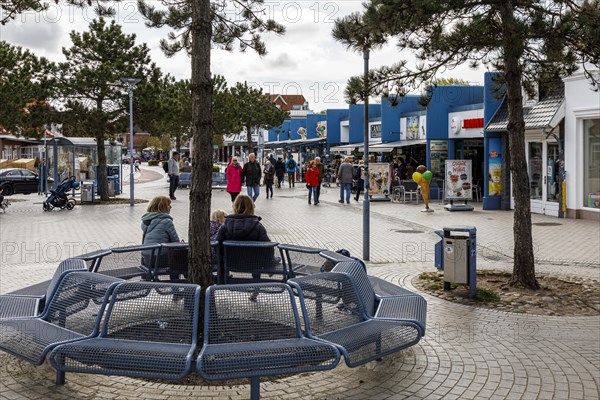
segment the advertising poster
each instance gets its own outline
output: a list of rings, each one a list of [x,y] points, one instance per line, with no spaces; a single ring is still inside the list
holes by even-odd
[[[445,199],[449,200],[472,200],[472,171],[471,160],[446,160],[445,164],[446,174],[446,181],[445,185],[446,193]]]
[[[430,170],[433,174],[434,178],[439,179],[443,179],[444,175],[443,164],[447,158],[448,150],[448,140],[430,140]]]
[[[417,139],[419,131],[419,116],[410,116],[412,117],[407,117],[406,122],[406,131],[407,129],[406,139],[410,140],[415,139]]]
[[[500,139],[493,138],[489,140],[488,177],[488,196],[501,196],[502,188],[502,166],[501,143]]]
[[[387,195],[389,191],[389,163],[369,163],[369,195]]]

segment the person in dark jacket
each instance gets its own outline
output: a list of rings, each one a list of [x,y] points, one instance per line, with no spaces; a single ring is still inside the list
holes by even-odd
[[[271,198],[273,197],[273,187],[275,170],[273,165],[272,165],[270,161],[267,161],[264,168],[263,172],[264,176],[264,183],[266,187],[266,196],[268,200],[270,194]]]
[[[250,197],[241,193],[234,202],[233,207],[234,214],[231,214],[225,217],[224,223],[219,230],[217,234],[217,240],[221,245],[223,241],[229,240],[238,241],[251,241],[270,242],[270,239],[265,228],[261,223],[261,218],[254,214],[254,203]],[[260,280],[260,273],[254,272],[252,274],[253,279]],[[254,292],[251,296],[251,300],[256,300],[258,293]],[[273,254],[274,263],[275,258]]]
[[[353,180],[354,174],[354,170],[349,157],[346,157],[343,162],[340,166],[337,172],[337,178],[340,184],[340,198],[339,202],[344,204],[344,191],[345,193],[345,199],[347,204],[351,203],[350,202],[351,190],[351,185]]]
[[[360,198],[360,194],[364,189],[365,177],[365,173],[364,160],[360,160],[359,162],[359,166],[356,172],[354,179],[356,181],[357,189],[356,195],[354,199],[358,202]]]
[[[398,161],[398,165],[396,171],[396,175],[400,181],[404,180],[406,179],[407,171],[407,167],[403,158],[399,156]]]
[[[277,187],[281,189],[281,185],[284,183],[285,167],[281,157],[279,157],[276,162],[275,165],[275,175],[277,178]]]
[[[176,242],[179,242],[180,240],[173,223],[173,219],[170,214],[171,206],[171,199],[166,196],[157,196],[151,200],[148,206],[147,211],[142,217],[141,227],[143,234],[142,245]],[[152,268],[152,251],[142,252],[142,264],[148,268]],[[158,256],[157,267],[164,267],[168,266],[168,258],[167,254],[162,254]],[[179,276],[171,276],[176,279]]]
[[[260,164],[256,161],[256,157],[254,153],[249,153],[249,163],[244,164],[242,174],[242,181],[245,182],[247,189],[247,194],[251,197],[253,201],[256,201],[259,196],[260,192],[260,181],[262,174]]]

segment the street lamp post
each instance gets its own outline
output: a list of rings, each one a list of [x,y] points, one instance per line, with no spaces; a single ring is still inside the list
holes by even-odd
[[[130,206],[133,207],[134,205],[134,177],[133,144],[133,89],[136,84],[141,80],[137,78],[129,78],[125,77],[120,80],[128,85],[129,102],[130,122],[130,128],[129,149],[128,149],[130,157]]]
[[[370,256],[370,216],[369,187],[369,141],[370,137],[368,129],[368,117],[369,99],[368,82],[369,60],[369,48],[365,47],[363,51],[364,67],[364,85],[365,89],[364,98],[364,123],[363,127],[364,131],[364,156],[363,154],[365,171],[364,188],[363,213],[363,260],[369,261]]]

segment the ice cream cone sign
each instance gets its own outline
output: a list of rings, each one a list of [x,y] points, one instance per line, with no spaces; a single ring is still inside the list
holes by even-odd
[[[421,194],[425,204],[425,210],[428,211],[429,209],[429,198],[430,186],[431,180],[433,176],[431,171],[427,170],[420,172],[419,170],[421,166],[418,167],[417,170],[413,175],[413,180],[419,185]],[[421,171],[424,169],[421,167]]]

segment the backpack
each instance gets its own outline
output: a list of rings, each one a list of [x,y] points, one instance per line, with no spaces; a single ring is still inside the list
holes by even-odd
[[[168,161],[164,161],[162,164],[163,170],[164,170],[166,174],[167,173],[169,172]]]
[[[290,170],[295,168],[294,163],[295,162],[291,159],[289,159],[287,164],[287,168],[290,169]]]

